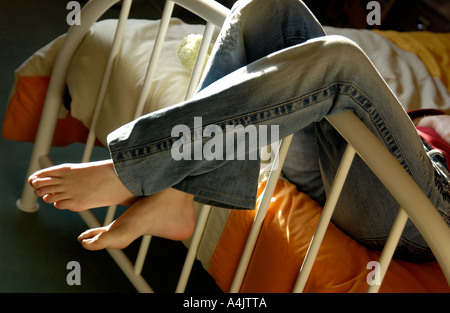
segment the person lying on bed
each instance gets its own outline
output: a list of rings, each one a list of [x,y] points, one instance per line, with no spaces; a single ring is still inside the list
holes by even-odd
[[[195,117],[201,117],[203,125],[218,125],[225,133],[226,125],[279,125],[279,138],[295,134],[282,171],[284,177],[297,185],[298,189],[323,204],[344,150],[347,144],[324,117],[348,110],[352,110],[382,142],[425,192],[444,218],[449,222],[450,192],[446,170],[436,171],[433,162],[448,167],[441,153],[433,157],[428,156],[424,147],[430,148],[421,139],[410,118],[367,57],[355,43],[340,36],[326,36],[321,26],[305,5],[299,0],[242,0],[235,4],[223,27],[214,47],[198,92],[191,100],[141,117],[112,132],[108,137],[111,160],[81,164],[64,164],[39,171],[29,177],[29,182],[37,195],[58,208],[76,211],[114,204],[132,205],[126,212],[108,226],[89,230],[78,236],[85,249],[124,248],[137,238],[145,234],[177,240],[185,239],[192,234],[195,222],[193,201],[234,209],[255,209],[260,160],[229,160],[225,159],[174,160],[171,149],[180,136],[171,132],[176,125],[186,125],[192,130]],[[356,157],[333,217],[333,222],[348,235],[370,249],[382,249],[399,206],[382,184],[360,159]],[[432,258],[432,253],[413,224],[408,222],[397,250],[397,256],[410,259],[425,260]],[[442,144],[448,147],[450,134],[450,118],[432,111],[430,116],[420,119],[418,126],[430,126],[446,141]]]

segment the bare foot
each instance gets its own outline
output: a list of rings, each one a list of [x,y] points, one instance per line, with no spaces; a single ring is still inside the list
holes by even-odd
[[[46,203],[53,203],[56,208],[76,211],[80,211],[92,208],[120,204],[129,204],[135,201],[136,197],[124,186],[114,171],[112,160],[75,164],[65,164],[44,169],[37,172],[30,176],[28,180],[29,184],[35,189],[35,194],[43,199]]]
[[[188,238],[192,235],[195,224],[195,214],[193,200],[193,195],[188,194],[171,188],[169,188],[151,196],[140,198],[116,220],[107,226],[88,230],[80,235],[78,239],[81,243],[83,247],[89,250],[112,249],[123,249],[136,239],[143,235],[151,235],[173,240],[183,240]]]

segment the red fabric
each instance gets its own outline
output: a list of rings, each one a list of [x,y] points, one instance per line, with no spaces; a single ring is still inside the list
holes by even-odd
[[[433,129],[425,127],[417,127],[417,131],[420,136],[432,147],[441,151],[444,155],[447,162],[447,165],[449,169],[450,167],[450,147]]]
[[[432,148],[440,150],[444,155],[447,162],[448,169],[450,167],[450,146],[444,141],[440,135],[436,133],[433,129],[426,127],[417,127],[417,132]],[[423,116],[436,115],[444,115],[445,113],[439,110],[433,109],[422,109],[420,110],[416,110],[407,112],[411,119],[418,118]]]

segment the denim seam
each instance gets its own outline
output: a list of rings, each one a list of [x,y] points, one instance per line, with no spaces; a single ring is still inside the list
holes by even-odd
[[[173,137],[166,137],[150,143],[132,148],[133,149],[121,149],[111,152],[113,158],[119,161],[138,158],[145,157],[150,150],[157,150],[149,153],[154,154],[169,150],[169,148],[177,139]],[[239,125],[238,120],[252,119],[252,116],[259,114],[259,115],[278,109],[306,98],[312,97],[316,94],[322,92],[327,89],[338,83],[334,83],[328,87],[315,91],[309,93],[300,97],[276,104],[270,107],[246,113],[240,116],[227,119],[217,122],[210,123],[209,125],[214,124],[221,126],[223,131],[223,126],[230,125]],[[288,112],[281,112],[278,116],[267,118],[258,119],[253,117],[253,121],[257,121],[259,123],[273,119],[278,118],[284,114],[282,113],[289,113],[292,109],[287,108]],[[134,156],[130,158],[122,157],[124,153],[129,153],[133,151]],[[308,107],[329,98],[328,97],[319,101],[309,101]],[[249,120],[240,125],[246,126],[250,124]],[[193,137],[194,130],[190,130],[191,138]],[[160,148],[150,148],[156,145],[160,145]]]
[[[212,191],[208,189],[198,187],[196,186],[188,185],[186,186],[190,189],[193,189],[211,194],[217,195],[224,198],[238,201],[248,203],[254,203],[254,201],[255,199],[250,200],[247,198],[243,198],[233,197],[227,194],[224,194]],[[183,186],[184,185],[182,182],[177,185],[179,185]]]
[[[422,250],[424,251],[429,250],[429,247],[416,244],[402,237],[400,237],[399,242],[409,245],[415,249]],[[366,238],[358,239],[357,241],[361,242],[378,241],[382,242],[383,241],[387,241],[388,237],[384,236],[380,237],[374,238]]]
[[[340,82],[334,82],[326,87],[287,101],[273,105],[270,107],[246,113],[240,116],[216,122],[222,129],[227,125],[241,125],[246,126],[254,122],[259,123],[280,117],[291,112],[294,103],[299,102],[303,102],[303,109],[315,105],[328,99],[340,95],[347,96],[358,104],[370,117],[373,123],[377,125],[378,133],[383,140],[385,145],[410,175],[414,178],[409,165],[406,160],[400,149],[397,149],[398,145],[393,137],[389,135],[391,132],[384,119],[368,97],[352,83]],[[112,157],[116,162],[120,162],[132,159],[137,159],[169,150],[173,144],[177,139],[173,137],[167,137],[148,144],[130,149],[124,149],[111,152]],[[269,118],[264,116],[275,113],[277,115]],[[190,130],[191,137],[195,130]],[[129,153],[129,157],[124,155]]]
[[[377,126],[377,130],[381,138],[383,138],[384,143],[390,152],[401,165],[416,182],[417,180],[411,170],[411,167],[401,149],[398,149],[399,145],[394,136],[389,135],[393,133],[384,119],[382,115],[373,103],[371,99],[362,92],[358,87],[351,83],[351,87],[355,89],[357,93],[363,97],[366,101],[370,103],[370,106],[366,105],[363,101],[359,101],[354,95],[350,95],[350,98],[354,101],[359,104],[362,109],[369,115],[373,123]],[[374,113],[369,112],[371,108]],[[377,122],[377,116],[380,119]]]
[[[171,147],[178,138],[171,137],[167,137],[145,145],[140,146],[129,149],[122,149],[114,151],[111,151],[111,154],[114,159],[119,162],[124,161],[131,159],[137,159],[142,157],[146,157],[148,153],[153,154],[164,152],[171,149]],[[254,111],[244,114],[239,117],[236,117],[224,120],[220,122],[213,122],[208,125],[217,124],[223,131],[226,125],[232,126],[241,125],[245,126],[250,125],[253,120],[259,123],[265,121],[269,121],[272,119],[278,118],[284,114],[289,112],[280,112],[278,116],[267,118],[257,119],[259,118],[252,118],[253,115],[258,114],[262,114],[271,110],[275,110],[298,100],[292,100],[284,103],[278,104],[266,109],[262,110]],[[130,153],[134,155],[130,158],[122,156],[126,153]],[[191,134],[191,138],[194,138],[193,133],[197,130],[191,130],[189,133]],[[150,148],[156,145],[160,145],[160,148]],[[247,120],[243,123],[239,123],[239,120]],[[201,127],[204,129],[207,125],[206,125]],[[284,108],[280,111],[286,111]],[[149,151],[151,150],[157,150],[155,151]]]
[[[411,251],[411,250],[416,252],[413,253],[417,254],[418,253],[422,255],[426,254],[431,257],[426,257],[425,260],[431,258],[432,254],[432,252],[430,248],[425,246],[421,246],[414,243],[402,237],[399,240],[399,244],[402,243],[405,247],[407,249]],[[387,237],[381,237],[377,238],[371,238],[359,239],[356,241],[364,245],[371,245],[370,242],[378,244],[385,244],[387,240]]]

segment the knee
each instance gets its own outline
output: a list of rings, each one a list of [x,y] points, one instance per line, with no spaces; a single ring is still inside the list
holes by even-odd
[[[246,19],[259,18],[263,17],[263,19],[272,16],[276,15],[277,12],[295,12],[303,16],[310,15],[310,12],[306,5],[300,0],[273,0],[269,1],[265,0],[238,0],[233,6],[231,10],[232,14],[238,12],[241,18]]]
[[[231,12],[230,17],[234,21],[239,20],[239,26],[243,32],[256,32],[262,40],[269,38],[276,40],[286,39],[288,45],[291,38],[294,42],[293,44],[302,42],[310,38],[319,37],[325,35],[324,31],[320,24],[305,4],[299,0],[241,0],[236,3]],[[263,33],[260,29],[264,29]]]
[[[352,55],[357,54],[363,54],[363,52],[359,46],[355,42],[348,38],[340,35],[329,35],[322,38],[325,49],[329,50],[330,54],[332,52],[342,54],[347,54],[347,53]]]
[[[343,36],[335,35],[330,35],[320,38],[321,44],[320,43],[321,49],[322,57],[326,58],[328,62],[332,62],[336,65],[342,64],[341,65],[349,63],[352,64],[362,64],[367,63],[368,59],[366,55],[360,47],[353,41]]]

